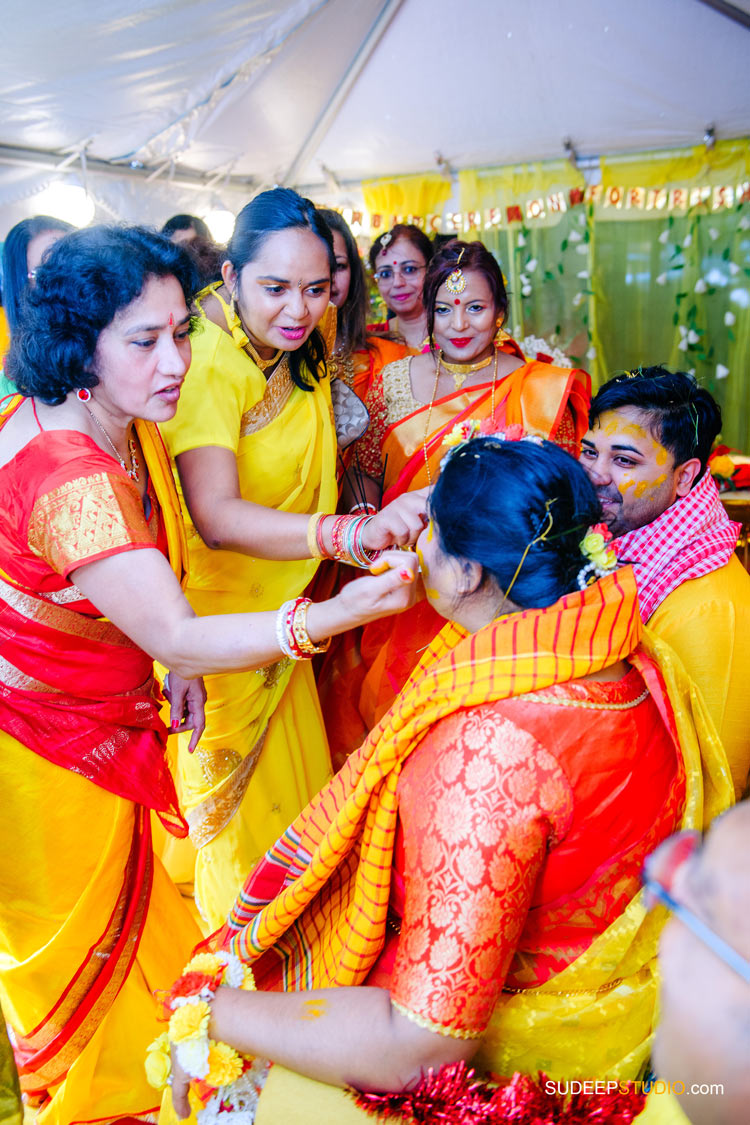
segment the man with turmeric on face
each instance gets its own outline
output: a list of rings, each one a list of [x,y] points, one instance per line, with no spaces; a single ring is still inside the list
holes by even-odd
[[[746,790],[750,765],[750,698],[745,681],[750,662],[750,577],[734,554],[740,526],[727,518],[706,462],[721,425],[721,410],[709,393],[687,374],[651,367],[620,375],[605,384],[591,402],[588,432],[582,440],[581,462],[596,487],[620,562],[633,564],[638,585],[641,616],[651,630],[672,646],[701,691],[727,752],[738,799]]]

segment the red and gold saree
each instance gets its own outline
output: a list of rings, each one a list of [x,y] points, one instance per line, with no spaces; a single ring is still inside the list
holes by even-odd
[[[168,966],[178,967],[198,934],[177,893],[152,855],[150,809],[178,835],[186,832],[164,756],[166,738],[151,659],[86,601],[69,577],[80,565],[126,551],[155,548],[167,554],[178,577],[184,577],[184,538],[166,452],[154,425],[137,423],[149,477],[146,507],[124,471],[86,436],[72,431],[42,431],[0,470],[0,505],[5,515],[0,534],[0,775],[4,798],[0,834],[0,991],[4,1013],[13,1030],[21,1085],[30,1103],[39,1106],[39,1125],[151,1118],[156,1101],[143,1076],[142,1053],[155,1025],[156,1005],[150,990]],[[16,400],[0,419],[1,426],[20,404]]]

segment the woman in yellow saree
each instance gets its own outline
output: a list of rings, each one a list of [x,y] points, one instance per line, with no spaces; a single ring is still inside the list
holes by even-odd
[[[428,1068],[471,1058],[481,1073],[500,1079],[543,1070],[554,1079],[635,1080],[647,1061],[654,1018],[656,943],[663,918],[646,913],[639,888],[642,860],[676,825],[701,825],[733,800],[726,758],[700,701],[667,649],[643,637],[632,571],[604,572],[614,563],[588,525],[599,518],[598,501],[579,465],[552,445],[481,437],[465,443],[446,461],[430,500],[431,524],[418,543],[423,579],[436,610],[450,617],[393,707],[347,764],[292,825],[249,878],[221,937],[221,945],[252,967],[256,992],[226,987],[216,989],[207,1034],[245,1054],[273,1059],[255,1120],[349,1122],[358,1112],[336,1086],[398,1094]],[[190,1106],[229,1104],[233,1087],[215,1092],[192,1084]],[[172,1091],[181,1114],[187,1111],[185,1075],[177,1068]],[[179,1063],[184,1040],[175,1020],[170,1026]],[[293,1088],[301,1106],[296,1114],[286,1097]],[[172,995],[190,995],[185,977]]]
[[[372,383],[366,400],[372,423],[357,448],[361,466],[375,480],[384,480],[383,504],[434,481],[453,432],[491,420],[493,426],[516,426],[551,439],[577,457],[580,437],[586,431],[590,381],[585,371],[555,367],[539,360],[526,361],[515,343],[504,336],[498,341],[498,325],[506,318],[508,301],[502,274],[492,254],[479,242],[467,243],[454,241],[437,254],[428,267],[424,290],[431,351],[386,365]],[[383,715],[442,623],[428,602],[422,601],[400,619],[364,630],[359,638],[343,637],[328,653],[319,677],[322,704],[334,762],[337,768]]]
[[[203,718],[201,671],[262,667],[281,657],[275,614],[197,619],[181,592],[187,554],[182,521],[167,454],[155,424],[173,415],[190,358],[190,312],[194,275],[185,253],[151,231],[137,228],[93,228],[71,234],[56,246],[40,269],[10,355],[9,372],[20,391],[0,414],[0,779],[3,795],[0,848],[0,1003],[10,1025],[22,1087],[38,1125],[152,1121],[159,1105],[143,1071],[143,1052],[156,1026],[155,987],[181,965],[200,933],[151,846],[151,813],[179,836],[187,833],[165,757],[166,735],[152,663],[157,658],[170,670],[172,728],[202,732]],[[362,604],[380,589],[384,574],[323,607],[309,607],[307,622],[311,643],[361,618]]]
[[[327,308],[333,264],[331,234],[311,203],[286,188],[261,193],[240,212],[222,270],[223,281],[200,294],[191,368],[175,417],[162,430],[177,467],[185,504],[190,562],[187,597],[198,615],[269,610],[301,595],[331,543],[316,546],[307,535],[311,515],[334,513],[339,498],[336,476],[337,446],[323,343],[316,326]],[[178,790],[195,849],[194,890],[197,907],[210,928],[222,924],[248,869],[330,776],[330,759],[311,667],[281,659],[258,671],[207,677],[207,724],[194,755],[188,752],[188,739],[180,737],[176,763]],[[367,525],[362,544],[368,550],[413,540],[423,524],[416,514],[408,527],[398,523],[395,537],[389,515],[384,512]],[[192,882],[192,874],[168,865],[177,882]]]

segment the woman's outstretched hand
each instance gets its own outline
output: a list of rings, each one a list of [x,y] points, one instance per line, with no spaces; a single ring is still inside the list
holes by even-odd
[[[416,555],[411,552],[393,550],[384,552],[372,567],[377,572],[347,583],[338,595],[328,601],[312,604],[308,610],[307,627],[312,640],[318,642],[334,633],[339,633],[388,615],[403,611],[415,602],[418,571],[418,561]]]
[[[374,516],[366,526],[363,533],[363,545],[368,550],[379,550],[395,546],[412,546],[428,521],[427,510],[427,500],[429,489],[425,488],[405,493],[389,504]]]

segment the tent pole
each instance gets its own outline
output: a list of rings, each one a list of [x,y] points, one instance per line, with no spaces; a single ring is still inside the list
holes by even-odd
[[[286,172],[277,182],[284,186],[294,185],[306,164],[315,153],[338,113],[349,92],[358,78],[396,13],[404,0],[387,0],[332,94]]]
[[[725,0],[699,0],[699,2],[732,20],[747,29],[750,29],[750,14]]]

